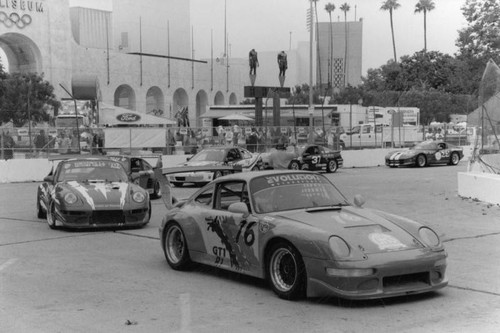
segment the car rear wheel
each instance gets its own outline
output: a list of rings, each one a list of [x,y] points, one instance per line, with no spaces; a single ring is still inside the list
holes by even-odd
[[[425,156],[421,154],[419,156],[418,154],[416,161],[416,165],[419,167],[425,167],[427,163],[427,160]]]
[[[300,164],[296,161],[292,161],[289,166],[289,169],[294,170],[300,170]]]
[[[153,192],[151,196],[152,200],[153,199],[161,198],[162,195],[160,183],[157,181],[154,186]]]
[[[458,153],[455,152],[451,154],[450,159],[450,165],[457,165],[459,163],[460,159],[460,157]]]
[[[47,213],[47,222],[50,229],[57,229],[56,220],[55,207],[55,203],[53,202],[51,202]]]
[[[338,164],[336,160],[329,160],[327,166],[327,171],[328,173],[332,173],[336,172],[338,168]]]
[[[254,166],[251,170],[252,171],[260,171],[260,168],[258,166]]]
[[[163,238],[164,244],[164,251],[166,259],[170,267],[171,267],[175,270],[184,270],[188,269],[191,264],[191,260],[189,255],[187,243],[183,232],[179,224],[175,222],[171,222],[166,225],[164,236]]]
[[[285,242],[279,242],[272,246],[270,252],[267,262],[267,276],[273,290],[281,299],[294,300],[299,299],[305,296],[306,288],[306,277],[305,266],[299,252],[291,245]]]

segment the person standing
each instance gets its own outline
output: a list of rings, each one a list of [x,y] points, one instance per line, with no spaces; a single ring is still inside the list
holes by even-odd
[[[14,151],[13,149],[15,146],[15,142],[13,138],[10,135],[9,131],[7,131],[2,134],[2,141],[4,153],[3,155],[5,160],[13,159],[13,155]]]
[[[47,148],[48,143],[48,139],[43,129],[41,129],[39,133],[35,139],[34,143],[37,150],[36,153],[39,154],[43,149]]]

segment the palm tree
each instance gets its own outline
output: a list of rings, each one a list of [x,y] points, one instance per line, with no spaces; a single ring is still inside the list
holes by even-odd
[[[419,0],[417,4],[415,5],[415,9],[414,13],[418,13],[423,12],[424,18],[424,52],[428,51],[427,50],[427,44],[426,35],[427,31],[426,22],[426,18],[427,12],[429,12],[434,9],[435,9],[435,4],[433,0]]]
[[[334,4],[333,3],[329,3],[325,5],[325,9],[328,13],[329,15],[330,29],[329,52],[329,56],[328,73],[328,87],[330,88],[332,83],[333,75],[332,71],[333,67],[333,38],[332,17],[332,13],[335,9],[336,8]]]
[[[348,29],[347,22],[347,13],[350,9],[350,5],[347,3],[345,3],[340,6],[340,10],[344,12],[345,32],[345,45],[344,66],[344,86],[347,86],[347,75],[348,73],[347,69],[348,41],[348,34],[347,27]]]
[[[393,45],[394,61],[397,62],[397,58],[396,51],[394,34],[393,19],[393,11],[400,7],[401,6],[398,2],[398,0],[385,0],[382,5],[380,9],[382,10],[389,11],[390,17],[391,30]]]

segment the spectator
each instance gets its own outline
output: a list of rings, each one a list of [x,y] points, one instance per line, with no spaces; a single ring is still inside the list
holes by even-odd
[[[43,149],[47,148],[48,143],[48,139],[43,129],[41,129],[39,133],[35,139],[34,143],[37,150],[37,153],[40,153]]]
[[[71,143],[69,137],[63,132],[62,131],[60,138],[58,139],[59,153],[62,154],[68,154],[70,147]]]
[[[2,134],[3,151],[3,155],[5,160],[13,159],[14,150],[13,149],[15,146],[15,142],[13,138],[10,135],[9,131],[7,131]]]
[[[282,144],[277,144],[275,150],[271,151],[269,158],[269,166],[275,169],[288,169],[289,164],[292,159],[298,156],[298,151],[295,145],[294,147],[294,151],[290,152],[286,151],[286,147]]]
[[[253,153],[257,152],[258,138],[258,134],[255,128],[252,128],[251,132],[247,137],[246,139],[247,147],[248,150]]]

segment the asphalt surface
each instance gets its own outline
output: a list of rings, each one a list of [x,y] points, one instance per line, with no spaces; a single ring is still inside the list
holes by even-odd
[[[35,218],[36,183],[0,184],[0,332],[363,332],[496,332],[500,326],[500,207],[457,196],[457,173],[467,170],[464,161],[457,166],[389,169],[385,167],[340,169],[337,173],[328,176],[350,200],[356,194],[365,195],[367,207],[379,209],[420,221],[434,228],[444,241],[448,254],[448,271],[449,286],[435,293],[372,301],[347,301],[334,298],[289,302],[278,299],[264,281],[201,266],[191,272],[177,272],[170,269],[165,261],[158,238],[158,227],[165,210],[162,200],[153,201],[153,216],[149,225],[142,229],[96,232],[50,231],[45,221]],[[194,192],[196,187],[173,188],[174,195],[183,198]]]

